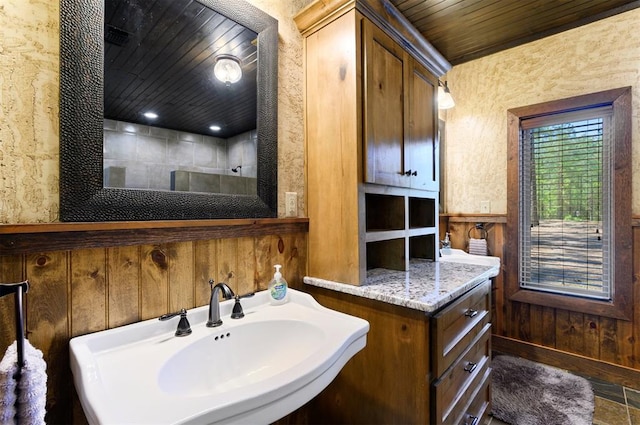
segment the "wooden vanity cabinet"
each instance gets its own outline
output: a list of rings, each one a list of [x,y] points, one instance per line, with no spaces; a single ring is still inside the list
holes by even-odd
[[[386,0],[334,0],[314,2],[294,18],[304,37],[305,59],[305,125],[307,184],[307,210],[310,222],[308,271],[310,276],[356,285],[365,284],[367,271],[376,267],[407,271],[411,258],[436,259],[438,244],[438,160],[436,91],[439,75],[449,68],[445,60],[429,69],[430,59],[441,56],[432,47],[426,52],[425,41],[409,26]],[[389,220],[377,220],[382,214],[390,214]]]
[[[321,304],[332,309],[363,318],[371,323],[366,346],[349,361],[330,385],[316,397],[281,423],[340,424],[442,424],[471,425],[481,424],[490,410],[490,281],[484,281],[433,315],[404,307],[308,285],[304,288]]]
[[[431,331],[431,359],[433,378],[432,404],[433,408],[431,423],[435,425],[452,424],[472,424],[475,418],[480,418],[488,412],[490,400],[489,388],[491,347],[490,298],[491,283],[487,281],[463,295],[432,316],[430,321]]]

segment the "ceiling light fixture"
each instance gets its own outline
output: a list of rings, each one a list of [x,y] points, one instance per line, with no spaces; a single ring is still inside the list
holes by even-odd
[[[211,125],[209,128],[210,130],[215,131],[220,131],[221,129],[221,127],[217,125]]]
[[[439,79],[438,83],[439,87],[438,88],[438,109],[449,109],[455,106],[455,102],[451,94],[446,81],[443,84]]]
[[[157,119],[158,117],[158,115],[156,113],[149,111],[143,114],[146,118],[151,119]]]
[[[216,62],[214,68],[214,74],[216,78],[228,86],[239,81],[242,76],[242,70],[240,66],[240,61],[236,57],[228,55],[221,55],[216,58]]]

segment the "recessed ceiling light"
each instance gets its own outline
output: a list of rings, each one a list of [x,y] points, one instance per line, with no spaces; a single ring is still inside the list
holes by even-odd
[[[210,128],[210,130],[215,131],[220,131],[221,129],[221,127],[217,125],[212,125],[208,128]]]
[[[151,119],[155,119],[159,117],[158,116],[156,113],[149,111],[150,112],[145,112],[143,115],[147,118]]]

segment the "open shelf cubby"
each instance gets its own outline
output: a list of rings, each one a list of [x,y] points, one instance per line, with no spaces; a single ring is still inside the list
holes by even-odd
[[[409,228],[415,229],[413,228],[435,227],[437,219],[437,215],[436,200],[432,198],[409,197]]]
[[[367,270],[377,268],[382,268],[394,270],[405,270],[405,241],[402,237],[401,239],[393,239],[367,243],[366,255],[367,261]]]
[[[405,204],[404,197],[391,195],[368,193],[365,194],[366,210],[366,232],[377,231],[400,230],[405,228]]]
[[[435,234],[426,234],[428,235],[415,236],[409,238],[409,259],[417,258],[424,259],[429,259],[434,260],[436,257],[436,239]]]
[[[393,270],[409,270],[409,260],[416,258],[437,261],[438,235],[438,202],[437,193],[433,192],[402,188],[392,188],[373,185],[366,185],[364,189],[365,217],[365,233],[366,269],[383,268]]]

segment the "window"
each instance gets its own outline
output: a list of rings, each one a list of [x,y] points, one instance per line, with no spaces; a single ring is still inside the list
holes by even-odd
[[[513,300],[620,318],[630,318],[631,312],[631,187],[630,89],[617,89],[604,92],[510,110],[509,117],[508,203],[509,207],[507,222],[508,241],[506,261],[518,266],[507,269],[507,292]]]
[[[611,126],[611,107],[597,107],[579,111],[521,120],[520,153],[521,169],[520,180],[520,287],[551,292],[579,295],[593,298],[610,300],[611,279],[609,275],[611,222],[607,213],[610,202],[609,178],[611,139],[609,130]]]

